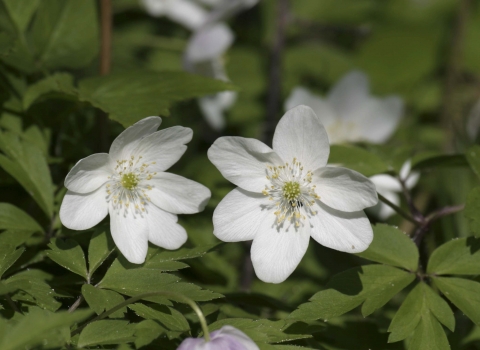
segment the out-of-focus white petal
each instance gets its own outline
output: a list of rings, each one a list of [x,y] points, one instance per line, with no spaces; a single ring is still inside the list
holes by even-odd
[[[143,217],[139,215],[134,216],[130,213],[126,215],[123,210],[120,211],[114,210],[110,204],[109,210],[110,218],[110,227],[113,240],[120,251],[130,263],[142,264],[145,260],[148,248],[148,238],[149,222],[152,218],[148,214]],[[149,208],[153,207],[152,204]]]
[[[147,182],[152,186],[152,190],[148,191],[148,194],[154,204],[165,211],[176,214],[187,214],[198,213],[204,209],[211,195],[210,189],[194,181],[185,178],[181,176],[164,172],[160,172]]]
[[[399,177],[402,179],[406,179],[409,175],[411,171],[411,161],[410,159],[406,161],[405,162],[402,166],[399,173]]]
[[[137,157],[142,155],[141,163],[149,164],[148,169],[152,172],[161,172],[166,170],[178,161],[187,149],[186,144],[192,140],[193,132],[191,129],[180,126],[174,126],[149,135],[141,140],[133,151],[133,154]]]
[[[229,325],[226,325],[218,330],[211,333],[212,340],[223,338],[229,338],[239,343],[245,347],[240,350],[259,350],[259,347],[244,333],[236,328]],[[223,350],[227,348],[225,348],[218,348]],[[231,348],[234,350],[235,348]]]
[[[406,185],[407,189],[412,189],[417,183],[420,177],[420,173],[418,172],[411,172],[405,182],[405,187]]]
[[[236,185],[246,190],[254,192],[261,192],[269,182],[266,176],[267,165],[279,165],[283,162],[272,149],[258,140],[239,137],[219,137],[208,150],[208,158],[220,171],[225,178]]]
[[[148,14],[155,17],[164,16],[168,17],[171,20],[182,25],[191,30],[196,30],[206,23],[208,13],[203,8],[192,1],[188,0],[142,0]]]
[[[188,237],[184,228],[177,223],[177,216],[167,212],[151,204],[148,209],[148,240],[156,245],[166,249],[172,250],[180,248],[186,241]]]
[[[375,206],[367,209],[368,213],[370,213],[374,215],[382,220],[385,220],[396,213],[391,207],[380,201]],[[381,191],[379,190],[378,192],[387,199],[394,204],[398,206],[400,204],[400,200],[399,195],[394,192],[386,191],[385,190]]]
[[[274,217],[273,211],[268,210],[266,207],[270,204],[267,197],[262,194],[255,193],[246,191],[240,188],[236,188],[227,194],[217,206],[213,215],[214,235],[221,240],[227,242],[235,242],[253,240],[262,222],[265,221],[268,215]]]
[[[78,193],[88,193],[97,189],[106,182],[108,181],[108,177],[112,175],[113,169],[109,154],[105,153],[97,153],[99,154],[94,154],[80,160],[76,164],[67,175],[64,183],[65,187],[71,191]]]
[[[220,93],[204,97],[199,99],[199,105],[203,115],[208,123],[214,130],[219,131],[223,130],[225,126],[225,119],[223,113],[230,108],[235,101],[237,96],[236,92],[229,91],[225,91]]]
[[[373,231],[368,219],[363,211],[353,212],[344,212],[333,209],[318,201],[314,208],[317,212],[317,214],[309,218],[311,226],[311,236],[319,243],[327,247],[337,250],[350,253],[356,253],[361,252],[367,249],[373,239]]]
[[[382,191],[400,192],[402,189],[400,182],[395,178],[389,175],[385,174],[380,174],[370,177],[370,180],[374,183],[376,187],[378,192],[382,194]]]
[[[378,201],[376,189],[374,184],[368,178],[357,172],[349,169],[338,167],[325,167],[314,171],[313,182],[316,186],[316,191],[319,196],[321,201],[330,207],[337,210],[348,212],[352,212],[362,210],[368,207],[374,206]]]
[[[84,230],[93,227],[105,218],[108,213],[108,205],[105,198],[106,196],[106,191],[103,186],[90,193],[81,194],[70,191],[68,191],[63,199],[60,210],[60,219],[63,225],[70,229],[77,230]]]
[[[315,95],[305,88],[301,87],[297,87],[293,89],[290,95],[285,102],[285,110],[288,110],[300,105],[305,105],[313,109],[313,110],[324,126],[328,129],[328,125],[334,122],[336,118],[335,112],[327,101],[326,101],[319,96]]]
[[[185,54],[185,58],[188,62],[193,63],[211,60],[221,56],[231,45],[234,40],[234,34],[224,23],[217,23],[204,27],[197,31],[195,33],[188,43]]]
[[[109,154],[113,162],[118,160],[129,159],[132,152],[137,146],[143,138],[155,132],[161,124],[161,118],[159,117],[151,116],[143,119],[123,131],[113,142],[110,148]]]
[[[255,272],[258,278],[265,282],[276,283],[281,283],[293,272],[300,262],[306,251],[309,243],[310,233],[310,226],[306,223],[297,228],[286,221],[283,227],[279,228],[274,224],[276,217],[272,216],[265,219],[262,223],[253,241],[251,249],[251,258]]]
[[[330,150],[328,137],[324,127],[312,109],[307,106],[301,105],[287,111],[277,125],[273,139],[273,150],[280,156],[284,162],[290,162],[295,158],[303,164],[306,170],[313,171],[326,165]]]

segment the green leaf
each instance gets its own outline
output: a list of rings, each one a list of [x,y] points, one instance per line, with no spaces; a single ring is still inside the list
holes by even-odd
[[[121,344],[131,342],[135,340],[134,334],[135,332],[135,325],[123,320],[102,320],[87,324],[80,334],[77,345],[79,347],[83,347],[97,345]]]
[[[416,246],[408,236],[397,228],[383,224],[378,224],[373,226],[374,238],[367,250],[356,255],[372,261],[404,268],[411,271],[416,271],[418,267],[419,254]]]
[[[76,88],[75,88],[72,75],[67,73],[56,73],[29,86],[23,97],[23,107],[26,111],[33,104],[44,98],[51,96],[68,95],[76,98]]]
[[[467,220],[469,224],[469,231],[476,236],[480,236],[480,215],[477,214],[480,213],[480,187],[475,187],[469,192],[467,199],[464,212],[464,215]]]
[[[154,320],[158,321],[164,325],[169,330],[182,332],[187,331],[190,329],[188,322],[182,314],[178,311],[170,307],[162,305],[157,305],[153,308],[139,303],[128,305],[128,307],[131,309],[139,316],[147,320]]]
[[[36,54],[38,57],[38,62],[49,68],[79,68],[84,66],[91,62],[96,56],[98,52],[99,42],[99,33],[96,1],[92,0],[75,0],[71,1],[55,0],[41,1],[31,29]]]
[[[454,239],[438,247],[432,254],[429,260],[426,273],[438,275],[452,274],[467,275],[476,275],[480,274],[480,239],[472,237],[464,238]]]
[[[93,274],[101,265],[114,250],[115,246],[110,234],[105,231],[101,230],[94,232],[90,241],[88,250],[89,272],[88,272],[90,279]]]
[[[435,156],[420,160],[416,162],[414,157],[413,161],[412,168],[414,170],[420,170],[436,168],[455,167],[463,167],[468,166],[467,160],[463,154],[456,154],[452,155],[443,155]]]
[[[10,322],[6,325],[3,336],[0,339],[0,348],[3,350],[14,350],[32,348],[42,345],[46,339],[50,336],[52,331],[56,331],[62,327],[68,327],[89,317],[91,314],[91,310],[76,310],[73,314],[66,311],[61,311],[54,313],[36,308],[30,308],[28,313],[17,322]]]
[[[33,15],[37,9],[40,2],[40,0],[3,0],[3,2],[13,23],[16,25],[18,31],[22,33],[26,30],[29,23]]]
[[[480,178],[480,146],[478,145],[474,145],[466,151],[465,156],[470,166],[475,174]]]
[[[182,72],[158,72],[136,71],[135,72],[115,73],[102,77],[87,78],[79,82],[80,100],[86,101],[108,113],[110,118],[119,122],[126,127],[131,125],[141,119],[151,115],[168,115],[168,109],[173,102],[232,89],[232,85],[228,83]]]
[[[53,214],[53,187],[50,172],[45,157],[38,148],[30,143],[21,141],[18,135],[8,132],[0,133],[0,148],[7,156],[0,154],[0,166],[18,181],[32,197],[47,215],[50,218]]]
[[[0,235],[0,246],[3,245],[11,245],[15,247],[18,247],[31,237],[34,232],[35,231],[29,230],[5,230],[7,231],[3,231]]]
[[[351,269],[336,275],[331,279],[327,285],[328,289],[316,293],[310,300],[310,302],[300,305],[299,308],[289,315],[288,319],[307,320],[328,319],[339,316],[353,309],[363,303],[362,308],[362,315],[366,316],[372,313],[377,309],[385,305],[391,298],[408,285],[415,279],[415,275],[393,267],[384,265],[367,265]]]
[[[331,164],[336,164],[356,171],[368,177],[377,174],[385,172],[389,170],[386,164],[376,155],[364,149],[355,146],[339,145],[332,145],[330,149],[330,154],[328,162]]]
[[[88,284],[84,284],[82,287],[82,294],[90,307],[90,308],[94,310],[98,315],[108,310],[125,301],[124,297],[117,293],[113,291],[105,290],[100,289]],[[124,314],[127,310],[125,307],[108,316],[111,318],[123,318]]]
[[[223,243],[217,243],[209,245],[190,248],[181,248],[173,251],[171,250],[162,250],[157,253],[146,262],[145,267],[154,268],[159,265],[168,262],[173,262],[179,260],[185,260],[200,257],[219,248]]]
[[[71,239],[64,240],[58,239],[53,238],[48,246],[52,249],[45,252],[47,256],[58,264],[62,266],[70,271],[79,275],[86,279],[87,279],[87,271],[85,258],[84,253],[80,245],[75,241]]]
[[[25,250],[25,248],[20,248],[15,250],[15,246],[13,245],[0,245],[0,277],[8,270],[23,253]]]
[[[452,311],[446,302],[426,284],[422,282],[418,284],[409,294],[400,307],[394,317],[388,329],[391,333],[388,342],[396,342],[404,339],[410,336],[419,325],[420,322],[431,312],[435,317],[453,332],[455,325],[455,319]]]
[[[30,216],[22,210],[8,203],[0,203],[0,229],[19,230],[24,230],[30,232],[43,231],[40,225]]]
[[[425,311],[411,339],[408,343],[408,350],[450,350],[451,348],[449,344],[445,333],[442,327],[435,317],[427,311]]]
[[[480,325],[480,283],[474,281],[458,278],[436,277],[432,279],[434,283],[446,297],[477,325]]]

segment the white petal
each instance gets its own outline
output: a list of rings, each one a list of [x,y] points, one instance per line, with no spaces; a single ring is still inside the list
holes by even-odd
[[[165,15],[173,21],[178,23],[191,30],[196,30],[206,23],[208,15],[207,11],[206,11],[200,6],[191,1],[185,0],[166,0],[171,4],[168,8]]]
[[[76,163],[67,175],[64,183],[68,190],[78,193],[88,193],[97,189],[106,182],[108,181],[108,177],[112,175],[113,171],[109,154],[105,153],[97,153],[99,154],[94,154],[82,159]]]
[[[189,63],[193,63],[212,60],[222,56],[232,44],[234,40],[233,32],[223,23],[219,23],[205,27],[197,31],[190,40],[187,46],[185,54],[185,58]]]
[[[273,211],[266,210],[266,206],[270,204],[267,197],[262,194],[255,193],[246,191],[240,188],[236,188],[227,194],[217,206],[213,215],[214,235],[221,240],[227,242],[249,241],[253,239],[262,222],[265,221],[268,215],[274,216]]]
[[[356,253],[361,252],[367,249],[373,239],[373,231],[368,219],[363,211],[353,212],[344,212],[333,209],[319,202],[313,207],[317,214],[309,218],[311,227],[311,236],[319,243],[324,246],[337,250],[350,253]]]
[[[148,207],[148,240],[154,244],[163,248],[172,250],[177,249],[185,243],[188,237],[184,228],[177,223],[177,216],[167,212],[153,205]]]
[[[369,99],[362,107],[358,109],[355,123],[359,129],[358,132],[361,136],[361,139],[373,143],[384,143],[389,139],[396,129],[400,120],[404,113],[404,106],[403,101],[400,97],[392,96],[382,100],[374,98]]]
[[[406,185],[407,189],[412,189],[417,183],[419,179],[420,175],[420,173],[418,172],[411,172],[405,182],[405,187]]]
[[[194,181],[185,178],[181,176],[169,173],[160,172],[147,182],[152,186],[152,190],[147,192],[155,205],[168,212],[176,214],[190,214],[197,213],[203,210],[211,196],[210,190],[206,187]]]
[[[405,162],[402,166],[399,173],[399,177],[404,180],[405,179],[408,177],[411,171],[411,161],[410,159],[406,161]]]
[[[368,178],[357,172],[349,169],[338,167],[324,167],[314,172],[313,182],[317,187],[316,192],[320,197],[320,201],[337,210],[352,212],[361,210],[374,205],[378,202],[377,194],[375,185]]]
[[[225,119],[223,114],[235,101],[237,96],[235,92],[228,91],[204,97],[199,99],[199,106],[205,119],[212,128],[217,131],[221,131],[225,126]]]
[[[341,118],[351,119],[351,116],[357,115],[359,106],[366,102],[369,96],[369,85],[367,76],[363,73],[359,71],[351,71],[342,77],[333,87],[330,91],[327,98],[328,102],[330,103]]]
[[[312,171],[325,166],[327,162],[330,150],[328,137],[325,129],[319,119],[311,108],[307,106],[301,105],[287,111],[277,125],[273,139],[273,150],[286,162],[291,162],[295,157],[308,170]]]
[[[270,181],[266,177],[266,170],[268,165],[281,165],[283,162],[271,148],[258,140],[239,137],[219,137],[208,150],[208,158],[219,170],[226,179],[238,186],[246,190],[254,192],[261,192]]]
[[[142,138],[155,132],[161,124],[161,118],[153,116],[145,118],[124,130],[113,142],[110,148],[109,154],[113,161],[125,159],[129,159],[133,149],[138,145]]]
[[[372,207],[367,209],[369,213],[370,213],[376,216],[382,220],[385,220],[391,216],[395,214],[395,212],[391,207],[380,201],[376,205]],[[377,191],[391,202],[397,205],[401,204],[400,203],[400,199],[399,196],[395,192],[385,191]]]
[[[402,188],[400,182],[395,178],[389,175],[385,174],[380,174],[370,177],[370,179],[375,185],[378,192],[382,194],[382,191],[389,191],[398,192],[402,191]]]
[[[187,149],[186,143],[190,142],[194,133],[190,128],[186,128],[181,126],[174,126],[151,134],[142,139],[132,153],[135,157],[142,156],[142,162],[149,164],[148,170],[151,172],[163,172],[169,168],[178,161]],[[155,164],[150,163],[155,162]]]
[[[275,217],[274,216],[263,221],[253,241],[251,249],[251,256],[254,269],[258,278],[265,282],[280,283],[286,280],[299,264],[307,249],[310,236],[310,227],[307,223],[296,230],[292,225],[287,229],[284,227],[279,229],[274,225]]]
[[[244,333],[236,328],[231,326],[227,325],[219,329],[216,333],[212,338],[213,339],[222,337],[226,337],[235,339],[238,343],[242,344],[244,348],[241,350],[259,350],[259,347]]]
[[[332,108],[328,102],[323,99],[319,96],[315,95],[305,88],[301,87],[296,87],[291,93],[285,103],[285,110],[288,110],[300,105],[305,105],[313,109],[313,110],[317,116],[326,128],[330,124],[334,122],[337,116]]]
[[[63,225],[70,229],[77,230],[84,230],[93,227],[105,218],[108,213],[108,205],[106,199],[106,191],[103,186],[98,189],[90,193],[84,194],[80,194],[70,191],[68,191],[63,199],[60,210],[60,219]]]
[[[149,219],[148,214],[143,217],[139,216],[133,217],[131,213],[124,215],[123,209],[119,212],[114,210],[110,205],[109,209],[110,217],[110,228],[113,240],[120,251],[130,263],[142,264],[145,260],[148,248],[148,235]]]

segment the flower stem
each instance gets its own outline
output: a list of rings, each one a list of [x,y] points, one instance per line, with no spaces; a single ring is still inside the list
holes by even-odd
[[[203,313],[199,307],[194,301],[189,298],[172,292],[162,291],[157,292],[152,292],[140,294],[130,298],[97,316],[90,321],[75,330],[71,334],[71,336],[78,334],[89,324],[103,319],[124,307],[137,301],[148,297],[157,296],[163,296],[182,301],[189,305],[197,315],[200,321],[201,326],[204,334],[205,341],[208,342],[210,341],[210,336],[206,320]]]
[[[393,203],[379,193],[376,194],[378,194],[378,198],[384,203],[390,207],[407,220],[417,225],[419,224],[419,222],[398,206]]]

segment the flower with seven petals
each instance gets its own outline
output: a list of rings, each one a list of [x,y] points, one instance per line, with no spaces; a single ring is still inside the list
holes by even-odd
[[[226,325],[219,329],[210,333],[210,341],[206,342],[204,338],[188,338],[183,341],[177,349],[178,350],[259,350],[259,347],[245,334],[239,330],[231,326]]]
[[[378,200],[374,184],[365,176],[346,168],[326,166],[329,154],[329,140],[324,127],[311,108],[301,105],[288,111],[278,123],[273,140],[273,149],[257,140],[238,137],[222,137],[216,140],[208,152],[208,157],[226,179],[238,186],[225,197],[216,208],[213,217],[214,233],[219,239],[229,242],[252,240],[251,257],[256,274],[263,281],[277,283],[284,281],[294,270],[306,252],[310,236],[324,246],[341,251],[353,253],[364,251],[373,239],[372,229],[363,209],[375,205]]]
[[[186,230],[177,223],[177,214],[189,214],[201,211],[210,197],[210,192],[205,186],[177,175],[165,172],[169,168],[176,163],[186,150],[193,133],[191,129],[177,126],[158,131],[161,121],[160,117],[148,117],[128,128],[117,137],[111,145],[109,153],[98,153],[80,160],[70,171],[65,180],[65,186],[68,190],[63,200],[60,211],[60,219],[65,226],[74,230],[84,230],[95,226],[109,214],[111,232],[114,242],[126,258],[133,263],[143,263],[147,253],[148,241],[166,249],[178,249],[187,239]]]

